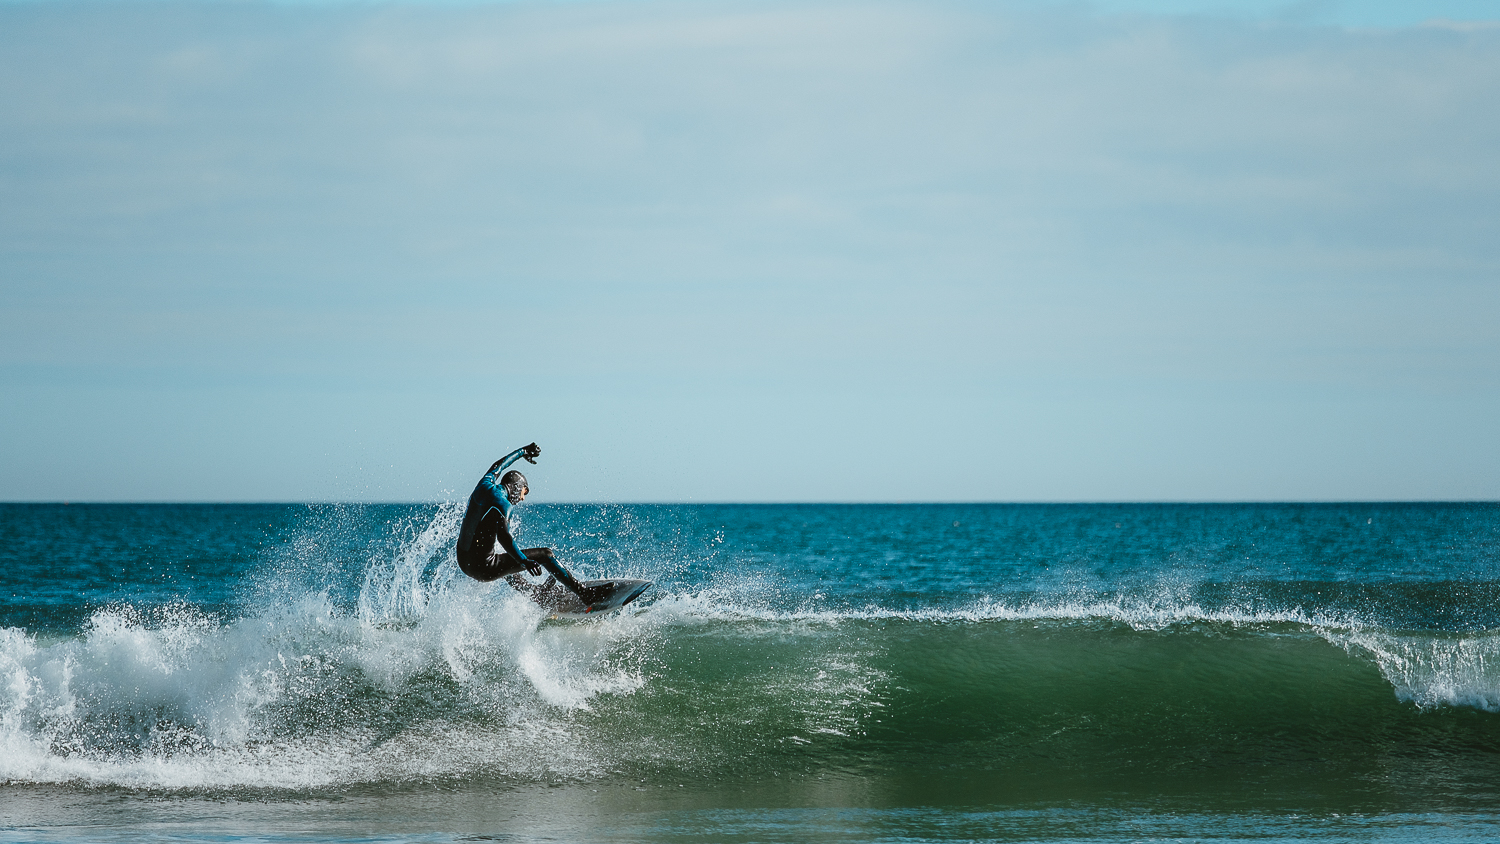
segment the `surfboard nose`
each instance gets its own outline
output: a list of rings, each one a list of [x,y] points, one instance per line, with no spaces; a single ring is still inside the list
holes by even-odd
[[[588,597],[588,606],[585,612],[592,613],[616,609],[630,603],[652,585],[651,581],[628,579],[617,579],[604,581],[592,581],[582,584]]]

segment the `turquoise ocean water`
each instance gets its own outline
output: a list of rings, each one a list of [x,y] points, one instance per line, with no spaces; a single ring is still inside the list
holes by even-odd
[[[644,576],[657,584],[626,612],[581,622],[552,620],[507,586],[474,584],[457,572],[451,553],[462,506],[454,505],[0,505],[0,842],[167,841],[1304,841],[1500,841],[1500,506],[1493,504],[972,505],[523,505],[516,531],[524,544],[548,544],[583,577]]]

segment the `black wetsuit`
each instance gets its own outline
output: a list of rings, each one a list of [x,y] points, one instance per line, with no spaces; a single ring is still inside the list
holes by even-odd
[[[529,561],[546,568],[557,580],[577,592],[577,581],[557,563],[549,547],[519,549],[508,527],[508,519],[513,506],[498,481],[502,472],[522,456],[525,450],[518,449],[492,465],[472,493],[460,530],[456,548],[458,564],[465,574],[484,583],[520,572]],[[497,540],[504,551],[497,553],[494,546]]]

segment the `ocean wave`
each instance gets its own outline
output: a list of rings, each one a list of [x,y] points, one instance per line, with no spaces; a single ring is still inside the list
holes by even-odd
[[[1393,756],[1500,750],[1500,632],[1404,631],[1346,612],[1247,603],[1208,606],[1172,586],[1124,595],[1076,591],[1047,597],[976,596],[960,606],[847,606],[819,593],[792,595],[769,579],[728,569],[692,589],[660,585],[636,606],[584,622],[557,621],[503,584],[478,584],[458,575],[448,555],[462,510],[453,505],[394,526],[400,539],[360,560],[353,600],[342,600],[325,579],[325,536],[292,543],[258,580],[243,613],[209,613],[188,605],[100,607],[76,635],[43,637],[19,628],[0,629],[0,781],[173,789],[317,789],[475,777],[514,783],[619,777],[665,780],[685,774],[718,778],[771,770],[993,766],[1072,772],[1258,763],[1306,757],[1355,759],[1374,766]]]
[[[474,776],[535,780],[669,770],[711,771],[786,765],[789,757],[826,764],[885,764],[954,753],[1002,760],[1036,753],[1098,765],[1124,753],[1148,760],[1186,742],[1209,754],[1256,742],[1360,743],[1366,735],[1396,736],[1419,751],[1428,721],[1445,710],[1496,712],[1500,636],[1443,636],[1320,626],[1294,614],[1229,614],[1177,607],[1146,615],[1102,605],[901,612],[745,612],[703,596],[668,596],[630,612],[581,623],[555,623],[519,596],[461,582],[430,599],[421,619],[379,623],[339,611],[317,595],[277,612],[225,621],[181,608],[147,617],[120,608],[100,611],[78,637],[45,643],[14,627],[0,634],[0,778],[15,782],[72,782],[165,788],[326,788],[364,782]],[[1487,747],[1496,728],[1487,720],[1465,726]]]
[[[175,787],[227,784],[290,787],[421,776],[435,768],[462,772],[487,741],[499,742],[484,763],[494,771],[528,772],[527,736],[550,736],[548,758],[565,758],[556,739],[557,712],[585,708],[599,694],[630,694],[646,681],[629,657],[638,640],[619,625],[542,626],[543,611],[518,596],[475,588],[444,591],[416,623],[384,624],[340,612],[318,594],[274,612],[226,621],[179,608],[145,617],[127,608],[100,610],[76,638],[46,643],[17,628],[0,631],[0,779],[36,782],[70,781]],[[391,749],[417,742],[426,752],[390,757]]]

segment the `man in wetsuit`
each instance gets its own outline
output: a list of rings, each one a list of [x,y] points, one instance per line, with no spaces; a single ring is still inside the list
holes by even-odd
[[[457,542],[457,559],[462,572],[479,581],[487,582],[518,573],[524,568],[533,575],[540,575],[545,567],[558,582],[582,597],[579,584],[556,560],[550,547],[519,549],[507,525],[512,506],[523,502],[530,489],[525,478],[519,471],[502,472],[521,457],[534,464],[540,453],[539,447],[533,443],[511,453],[493,464],[471,494]],[[539,591],[519,577],[511,577],[507,581],[518,590],[535,593]]]

